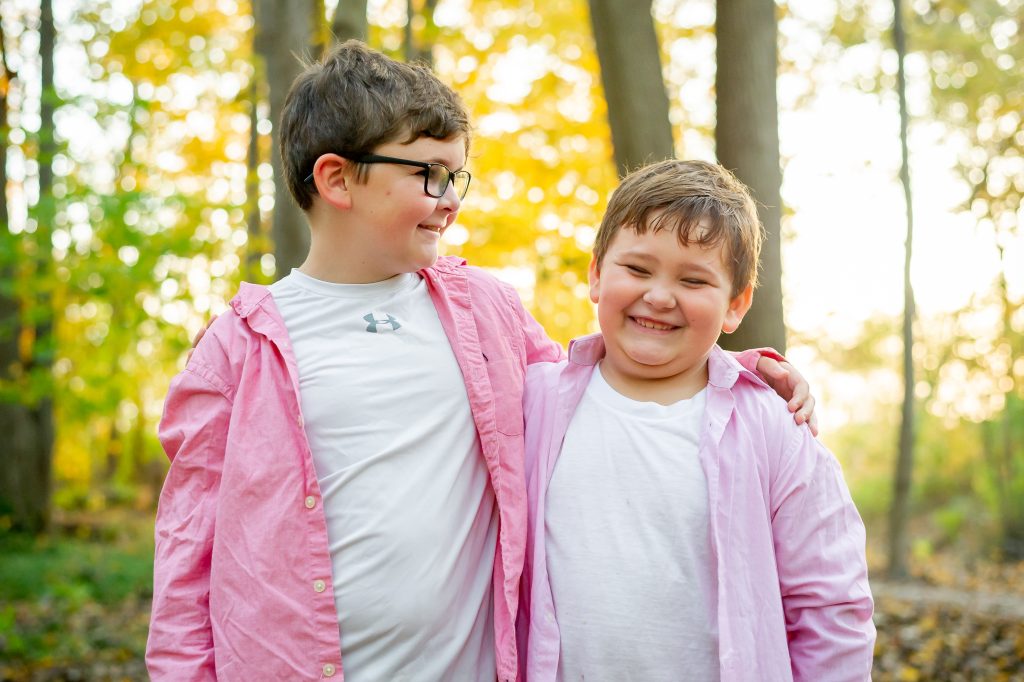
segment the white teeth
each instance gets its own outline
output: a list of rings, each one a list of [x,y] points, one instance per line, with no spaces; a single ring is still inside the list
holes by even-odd
[[[673,326],[656,322],[652,320],[638,318],[634,318],[639,325],[645,328],[656,330],[668,330],[673,328]]]

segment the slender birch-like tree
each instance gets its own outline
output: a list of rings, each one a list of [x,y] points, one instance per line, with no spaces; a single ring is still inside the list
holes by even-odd
[[[895,468],[893,497],[890,510],[889,529],[889,560],[888,571],[891,578],[902,579],[907,577],[907,526],[914,457],[914,402],[913,326],[915,302],[910,276],[911,270],[914,220],[909,162],[908,134],[909,120],[906,96],[906,79],[904,65],[906,53],[906,35],[903,27],[902,0],[894,0],[893,38],[897,56],[897,93],[899,101],[901,158],[900,179],[904,194],[906,213],[906,232],[903,277],[904,306],[902,328],[903,351],[902,355],[903,395],[897,457]]]

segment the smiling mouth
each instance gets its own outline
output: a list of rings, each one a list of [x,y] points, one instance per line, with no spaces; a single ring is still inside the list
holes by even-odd
[[[645,329],[660,331],[667,331],[679,328],[675,325],[672,325],[656,321],[649,318],[637,317],[630,317],[634,322]]]
[[[420,225],[418,227],[438,234],[442,234],[444,228],[440,226]]]

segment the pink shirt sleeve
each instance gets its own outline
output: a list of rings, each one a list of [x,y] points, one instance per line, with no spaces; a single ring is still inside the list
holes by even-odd
[[[565,350],[548,336],[543,328],[522,305],[517,296],[516,299],[518,312],[522,322],[526,344],[526,360],[528,365],[538,362],[555,362],[565,358]]]
[[[213,641],[209,610],[210,570],[216,504],[231,407],[226,388],[213,372],[194,357],[187,368],[172,381],[159,428],[159,438],[172,463],[161,494],[156,520],[153,597],[146,661],[151,680],[215,680]]]
[[[872,621],[873,603],[868,582],[865,554],[865,529],[848,491],[838,463],[832,454],[804,428],[799,428],[779,463],[778,472],[771,484],[772,524],[780,585],[794,679],[820,681],[869,680],[876,632]]]

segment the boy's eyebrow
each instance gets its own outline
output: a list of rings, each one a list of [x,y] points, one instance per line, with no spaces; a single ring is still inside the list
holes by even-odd
[[[454,171],[462,170],[466,164],[464,163],[460,166],[457,167],[446,160],[440,157],[433,157],[427,162],[432,163],[437,163],[441,164]]]
[[[438,163],[444,165],[452,170],[461,170],[468,162],[468,158],[463,162],[462,166],[457,168],[451,163],[451,159],[447,159],[439,155],[433,155],[435,156],[426,157],[422,159],[419,158],[415,159],[426,163]]]
[[[621,252],[619,255],[621,257],[626,256],[643,259],[644,260],[656,260],[655,256],[646,252],[634,249],[629,249]]]
[[[419,158],[408,158],[408,160],[426,164],[439,164],[444,166],[453,172],[461,170],[465,167],[465,163],[460,167],[456,167],[443,158],[438,156],[433,157]],[[422,168],[417,172],[423,172]]]
[[[620,253],[618,257],[629,257],[648,262],[660,260],[657,255],[649,253],[645,251],[633,249],[629,249]],[[684,269],[688,271],[698,271],[710,274],[715,274],[715,270],[701,262],[697,261],[692,261],[684,264],[680,269]]]

